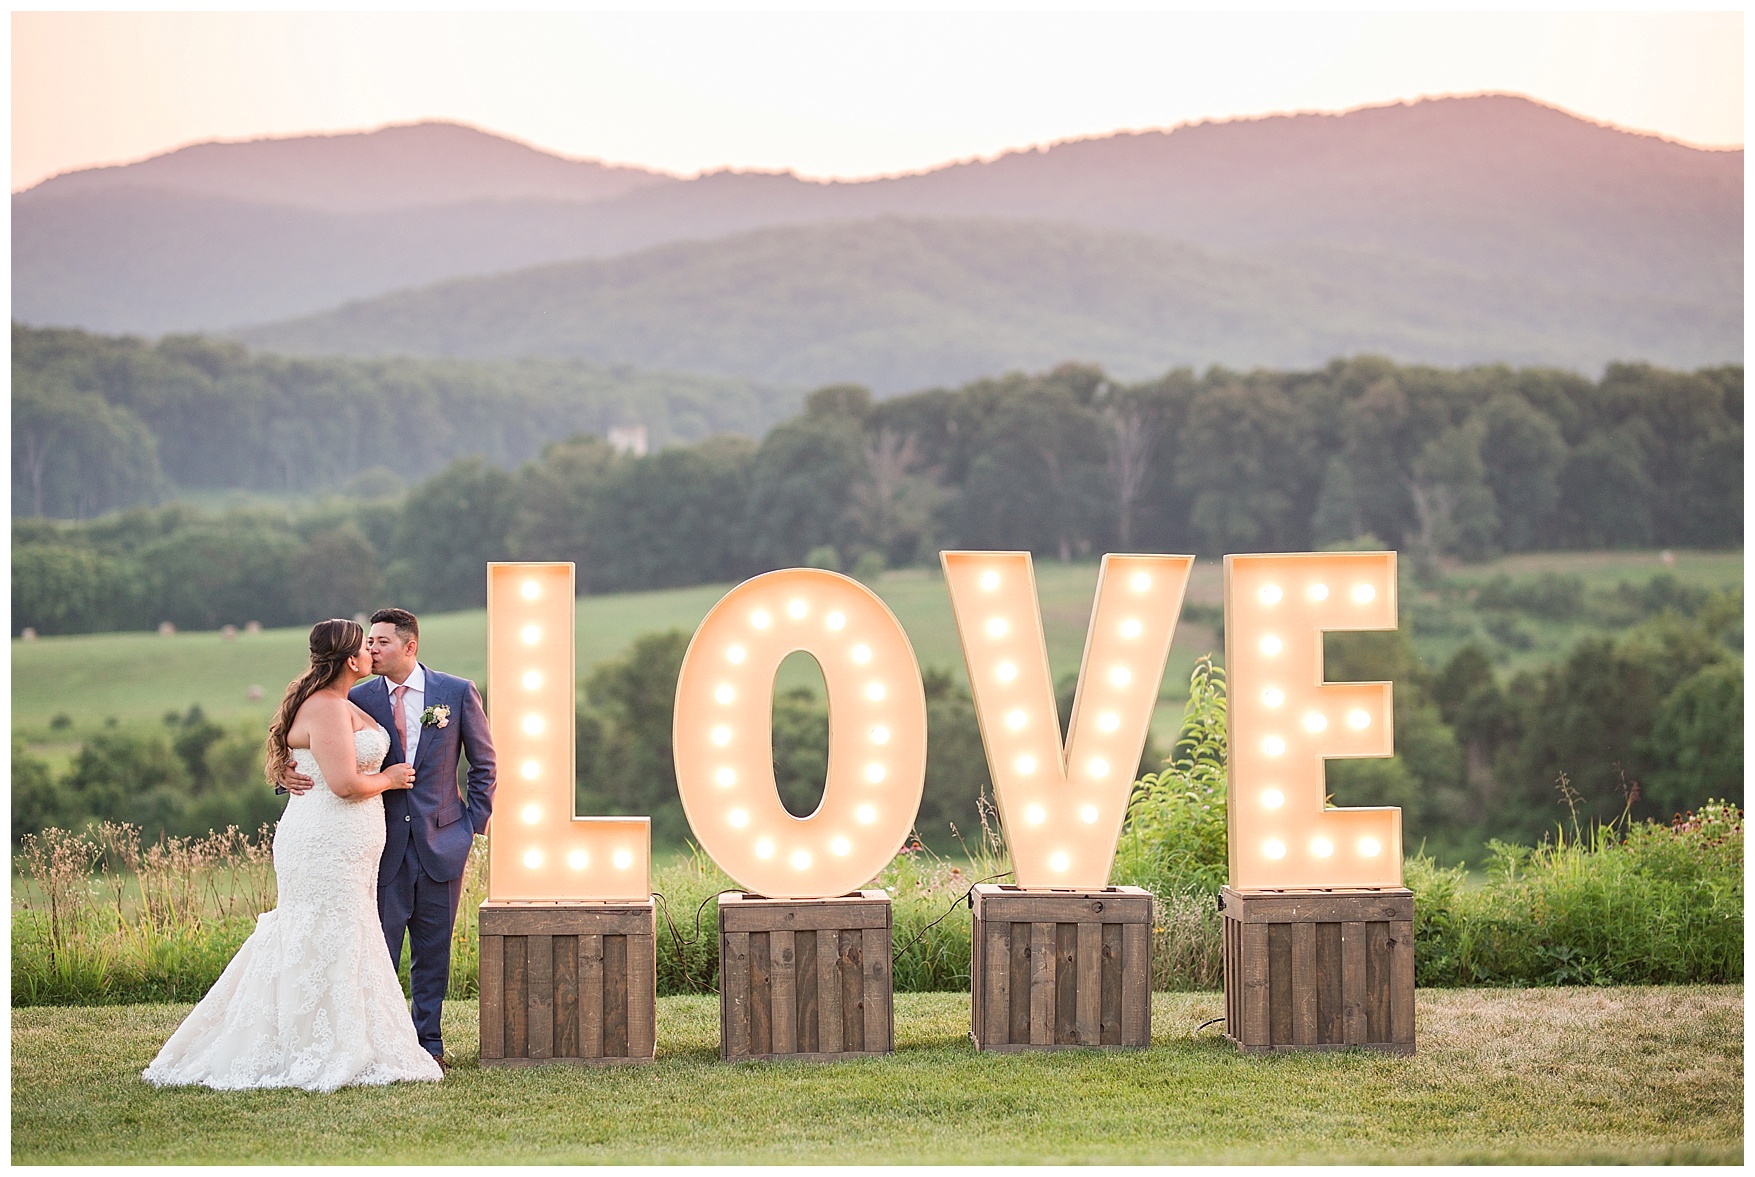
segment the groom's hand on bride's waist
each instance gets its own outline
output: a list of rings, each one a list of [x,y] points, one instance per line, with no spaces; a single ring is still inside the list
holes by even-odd
[[[296,769],[289,765],[282,776],[280,785],[276,791],[301,795],[313,787],[314,783],[313,779],[300,773]]]

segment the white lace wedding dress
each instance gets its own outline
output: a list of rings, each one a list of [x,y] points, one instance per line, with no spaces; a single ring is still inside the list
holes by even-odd
[[[402,1080],[440,1080],[441,1068],[421,1046],[386,948],[375,901],[377,865],[386,838],[382,797],[348,800],[333,795],[308,748],[293,752],[295,767],[317,783],[306,793],[290,797],[273,839],[273,858],[278,888],[278,907],[259,916],[256,927],[216,983],[174,1033],[142,1075],[154,1085],[202,1085],[218,1089],[290,1087],[329,1092],[346,1085],[380,1085]],[[362,772],[375,772],[389,749],[389,736],[380,726],[354,733],[356,756]]]

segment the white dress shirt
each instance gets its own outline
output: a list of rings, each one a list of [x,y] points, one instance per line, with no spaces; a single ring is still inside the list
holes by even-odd
[[[385,678],[386,687],[393,702],[395,688],[400,685],[408,688],[403,697],[402,707],[403,711],[402,725],[407,734],[405,751],[406,763],[413,765],[422,733],[419,717],[424,710],[424,669],[417,663],[403,684],[397,684]]]

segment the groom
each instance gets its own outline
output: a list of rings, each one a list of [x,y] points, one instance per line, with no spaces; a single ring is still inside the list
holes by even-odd
[[[481,698],[474,682],[435,671],[418,662],[419,627],[415,615],[401,608],[385,608],[373,613],[366,642],[377,677],[354,686],[348,698],[386,728],[391,742],[385,764],[412,763],[416,769],[413,788],[383,793],[387,837],[377,873],[379,914],[393,965],[399,961],[405,933],[410,941],[413,1018],[420,1043],[446,1069],[441,1032],[441,1009],[448,982],[452,934],[474,835],[487,832],[495,788],[495,755]],[[468,755],[467,798],[460,796],[457,783],[460,754]],[[285,782],[290,791],[302,792],[311,787],[311,779],[290,771]]]

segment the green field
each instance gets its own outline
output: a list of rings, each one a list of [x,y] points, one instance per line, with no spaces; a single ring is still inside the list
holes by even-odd
[[[829,1064],[720,1064],[715,997],[660,998],[657,1062],[641,1067],[486,1070],[477,1065],[476,1004],[446,1003],[446,1040],[457,1065],[443,1084],[348,1089],[332,1095],[149,1088],[137,1075],[190,1007],[183,1005],[16,1009],[12,1016],[11,1160],[23,1164],[376,1163],[782,1163],[856,1164],[1175,1163],[1741,1163],[1743,1156],[1743,987],[1422,990],[1417,996],[1418,1052],[1408,1059],[1359,1052],[1243,1057],[1201,1023],[1223,1012],[1220,993],[1154,994],[1150,1050],[977,1055],[968,1041],[967,994],[898,994],[894,1056]]]
[[[285,628],[226,640],[216,633],[82,635],[13,642],[12,715],[15,729],[40,753],[55,758],[70,755],[84,736],[112,718],[125,726],[157,721],[167,712],[197,704],[215,720],[266,719],[283,686],[305,665],[305,631]],[[1553,571],[1581,576],[1589,587],[1611,588],[1622,580],[1642,583],[1667,570],[1685,583],[1719,588],[1742,584],[1743,558],[1740,552],[1683,552],[1669,569],[1651,551],[1527,555],[1445,569],[1449,581],[1472,584],[1503,572],[1520,578]],[[729,586],[713,585],[683,589],[584,597],[578,601],[576,646],[580,673],[623,650],[637,634],[674,627],[690,632]],[[966,678],[946,589],[936,570],[906,569],[885,573],[875,587],[899,617],[923,667],[939,667]],[[1057,676],[1078,670],[1098,566],[1041,560],[1035,565],[1051,665]],[[481,681],[485,679],[485,612],[480,610],[423,617],[422,659],[437,667]],[[1161,740],[1173,733],[1194,659],[1218,645],[1212,629],[1185,619],[1178,628],[1154,729]],[[1507,655],[1509,668],[1549,660],[1589,628],[1582,622],[1531,624],[1536,646]],[[1204,558],[1196,564],[1187,595],[1189,604],[1215,606],[1222,603],[1221,562]],[[1463,639],[1451,635],[1424,636],[1413,626],[1415,645],[1428,660],[1443,658]],[[797,656],[782,671],[780,686],[822,682],[808,660]],[[52,730],[51,719],[65,714],[72,724]],[[252,685],[263,688],[262,702],[246,698]],[[1404,624],[1413,603],[1404,600]]]

